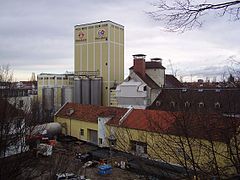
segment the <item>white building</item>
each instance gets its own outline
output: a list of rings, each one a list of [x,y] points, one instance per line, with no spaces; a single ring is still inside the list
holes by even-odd
[[[145,62],[145,54],[139,54],[133,55],[134,61],[133,59],[134,65],[130,69],[130,73],[128,77],[124,81],[124,82],[117,86],[116,91],[116,95],[117,103],[119,107],[127,107],[132,106],[136,108],[144,109],[154,101],[161,91],[161,89],[165,83],[165,67],[162,66],[162,60],[159,58],[152,58],[150,62]]]

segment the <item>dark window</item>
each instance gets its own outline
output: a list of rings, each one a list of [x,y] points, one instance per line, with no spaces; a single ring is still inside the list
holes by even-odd
[[[132,151],[137,155],[142,155],[147,154],[147,144],[143,142],[137,141],[130,140],[132,141],[130,141],[131,147],[131,151]]]
[[[19,102],[19,106],[20,108],[23,107],[23,100],[20,100]]]
[[[80,129],[80,135],[83,136],[84,136],[84,129]]]
[[[176,102],[172,101],[170,103],[170,108],[175,108],[175,103]]]
[[[219,104],[221,103],[217,102],[215,103],[214,104],[215,108],[218,109],[222,106]]]
[[[191,104],[189,103],[191,102],[186,101],[185,104],[185,108],[189,108]]]
[[[159,106],[161,105],[161,102],[160,101],[156,101],[156,106],[160,107]]]
[[[145,91],[147,91],[147,87],[145,85],[143,89]]]
[[[204,103],[203,102],[199,102],[201,103],[198,103],[199,108],[203,108],[204,107]]]
[[[100,144],[104,143],[102,142],[102,138],[99,138],[99,144]]]

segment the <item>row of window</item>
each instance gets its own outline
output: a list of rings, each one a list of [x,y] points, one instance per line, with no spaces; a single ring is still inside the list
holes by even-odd
[[[45,80],[51,79],[49,80],[54,80],[55,78],[56,77],[40,77],[37,79],[42,80],[44,79]],[[63,80],[61,79],[65,80],[70,79],[68,80],[73,80],[74,78],[60,77],[58,77],[55,79],[59,80]]]
[[[172,101],[169,103],[169,105],[171,108],[175,108],[176,106],[176,102]],[[191,107],[191,103],[187,101],[184,103],[185,108],[187,108]],[[221,108],[221,104],[219,102],[215,102],[214,105],[215,108]],[[198,105],[199,109],[200,108],[206,107],[205,106],[204,102],[199,102]],[[156,101],[156,106],[159,106],[157,107],[161,106],[161,102],[160,101]]]

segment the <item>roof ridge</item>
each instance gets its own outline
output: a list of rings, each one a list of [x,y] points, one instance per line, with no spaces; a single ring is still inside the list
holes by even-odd
[[[123,122],[133,110],[135,108],[131,107],[130,107],[127,112],[123,115],[119,121],[119,125],[121,125]]]

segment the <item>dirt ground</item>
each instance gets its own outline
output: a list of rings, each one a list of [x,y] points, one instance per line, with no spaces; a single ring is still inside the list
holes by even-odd
[[[97,149],[97,147],[81,142],[75,143],[58,143],[53,149],[53,154],[48,157],[39,156],[34,158],[33,161],[36,161],[35,166],[28,169],[24,169],[22,177],[28,177],[25,179],[43,180],[52,179],[56,179],[56,173],[73,173],[80,176],[83,176],[88,179],[95,180],[101,179],[105,180],[113,180],[117,179],[131,180],[146,179],[145,177],[129,171],[124,169],[121,169],[117,167],[113,167],[112,174],[103,175],[99,175],[97,166],[95,167],[91,167],[83,168],[83,163],[78,159],[75,156],[76,153],[84,153],[93,150]]]

